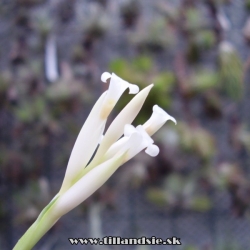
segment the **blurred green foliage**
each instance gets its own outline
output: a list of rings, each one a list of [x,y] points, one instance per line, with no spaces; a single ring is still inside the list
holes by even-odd
[[[199,70],[195,70],[191,75],[189,83],[190,85],[189,84],[190,91],[191,93],[202,94],[211,89],[216,89],[218,86],[218,77],[217,73],[211,70],[205,69],[197,69]]]
[[[249,0],[245,0],[245,5],[247,10],[250,10],[250,1]]]
[[[206,161],[210,160],[213,155],[214,157],[215,151],[215,139],[211,133],[201,127],[194,125],[195,126],[190,126],[184,123],[179,123],[178,125],[178,129],[180,134],[181,142],[181,146],[185,151],[199,155],[202,159]]]
[[[231,44],[227,43],[223,43],[220,48],[219,55],[218,59],[219,61],[220,84],[223,92],[224,92],[230,97],[234,100],[238,100],[242,97],[243,91],[243,68],[242,61],[237,52]]]
[[[187,8],[185,12],[185,15],[186,21],[184,26],[187,31],[190,32],[194,32],[198,30],[204,26],[206,19],[203,18],[201,12],[196,8]]]
[[[160,16],[153,21],[155,22],[150,22],[149,24],[137,31],[131,32],[130,37],[129,37],[133,45],[141,51],[144,52],[154,52],[158,51],[159,52],[169,48],[173,46],[176,41],[175,42],[175,37],[171,28],[171,25],[167,22],[165,18],[164,18]]]
[[[203,51],[210,50],[215,47],[216,43],[216,37],[214,33],[210,30],[204,30],[203,29],[196,31],[194,34],[192,33],[187,36],[188,38],[188,42],[187,59],[192,63],[198,63],[200,60],[202,56]]]
[[[161,154],[156,159],[146,160],[143,164],[143,171],[137,166],[134,170],[139,180],[137,186],[145,184],[147,199],[165,210],[174,209],[199,212],[208,212],[216,206],[212,201],[211,192],[225,191],[231,196],[232,210],[238,216],[245,214],[249,207],[249,175],[241,162],[250,150],[250,133],[249,126],[241,121],[238,116],[244,88],[244,73],[243,62],[237,48],[227,42],[226,38],[230,38],[218,23],[218,15],[225,4],[231,5],[229,0],[183,1],[176,5],[166,1],[152,1],[154,8],[147,13],[143,2],[131,1],[109,6],[108,1],[91,1],[91,7],[86,13],[72,3],[73,14],[67,18],[67,3],[62,10],[55,3],[55,16],[45,8],[26,8],[47,2],[40,0],[19,0],[14,3],[14,8],[19,10],[11,27],[13,37],[21,38],[13,41],[9,55],[1,48],[1,56],[6,57],[7,72],[0,72],[0,162],[5,183],[11,183],[14,193],[15,225],[31,222],[52,197],[54,190],[46,187],[51,176],[50,169],[59,176],[64,172],[74,142],[88,112],[89,104],[93,104],[102,87],[96,83],[101,69],[107,68],[128,82],[139,85],[141,89],[154,82],[153,88],[134,124],[143,124],[151,115],[153,105],[158,104],[177,120],[177,127],[169,122],[154,138],[161,148]],[[71,61],[72,72],[68,74],[61,70],[61,76],[58,81],[50,84],[45,81],[43,60],[46,37],[53,32],[58,38],[59,61]],[[113,199],[115,191],[120,189],[106,187],[86,202],[85,206],[97,200],[114,208]],[[239,245],[226,240],[210,248],[215,250],[240,249]],[[125,94],[115,108],[115,112],[120,111],[133,96]],[[3,221],[7,213],[5,200],[0,200],[0,221]],[[191,245],[182,247],[186,250],[201,249]],[[0,12],[6,14],[7,7],[0,5]],[[244,0],[246,9],[250,10],[250,1]],[[113,16],[116,6],[118,13],[118,20]],[[106,59],[106,49],[110,54]],[[133,178],[128,178],[127,182],[132,182]],[[226,159],[229,154],[232,158]]]
[[[198,182],[197,176],[192,175],[186,176],[182,176],[176,173],[177,174],[172,174],[165,178],[163,188],[149,188],[147,191],[147,195],[148,199],[156,204],[166,207],[166,209],[173,209],[180,208],[194,211],[203,212],[208,211],[212,206],[211,200],[206,194],[206,193],[201,191],[198,187]]]

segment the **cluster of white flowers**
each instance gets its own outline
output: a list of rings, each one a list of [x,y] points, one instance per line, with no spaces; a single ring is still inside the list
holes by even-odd
[[[101,75],[101,80],[106,83],[110,83],[108,90],[102,94],[92,109],[79,134],[76,141],[71,154],[62,186],[59,192],[54,198],[43,210],[37,219],[17,243],[13,250],[30,250],[41,238],[57,221],[62,216],[80,204],[105,183],[108,179],[119,167],[144,149],[146,153],[153,157],[159,153],[159,148],[155,145],[151,137],[167,120],[171,120],[176,124],[176,120],[155,104],[153,108],[153,114],[145,124],[134,127],[131,124],[139,112],[143,104],[153,85],[153,83],[139,92],[138,86],[129,83],[114,75],[106,72]],[[129,94],[137,94],[115,118],[104,135],[103,134],[107,118],[117,102],[123,93],[129,87]],[[93,160],[89,163],[90,159],[94,155]],[[94,154],[98,146],[98,151]]]
[[[160,149],[155,144],[151,137],[167,120],[171,120],[176,124],[176,120],[157,105],[154,106],[152,115],[145,124],[135,127],[131,124],[139,112],[143,104],[153,85],[152,84],[140,91],[137,85],[131,84],[125,81],[113,73],[106,72],[102,74],[101,79],[105,83],[110,82],[109,89],[103,93],[96,103],[81,130],[76,141],[70,157],[63,183],[53,210],[57,214],[63,215],[81,203],[105,183],[108,178],[117,170],[119,166],[126,162],[144,149],[147,154],[153,157],[158,155]],[[117,116],[109,127],[104,136],[103,134],[105,125],[108,117],[113,108],[123,93],[129,87],[129,94],[137,94]],[[98,145],[100,145],[92,161],[87,165]]]

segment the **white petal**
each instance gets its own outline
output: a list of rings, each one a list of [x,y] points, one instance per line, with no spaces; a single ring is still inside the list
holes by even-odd
[[[103,139],[104,135],[101,135],[99,139],[98,144],[100,144]]]
[[[107,93],[105,91],[98,100],[92,109],[79,134],[72,150],[68,164],[64,180],[62,185],[61,192],[68,188],[73,180],[77,175],[81,168],[84,168],[90,159],[94,152],[99,142],[100,138],[103,133],[106,122],[107,121],[100,118],[100,111],[105,97]]]
[[[130,152],[133,152],[137,150],[137,148],[141,147],[141,145],[143,138],[138,131],[137,132],[132,134],[128,137],[124,137],[117,141],[114,145],[114,147],[110,147],[110,148],[107,153],[106,153],[102,159],[102,162],[104,162],[114,157],[119,154],[124,154],[122,153],[127,152],[126,155],[126,159],[125,157],[124,162],[128,161],[131,157],[129,156],[133,153]],[[88,166],[88,167],[83,170],[80,174],[79,179],[94,168],[97,166],[93,160]]]
[[[101,76],[101,81],[106,83],[109,78],[111,78],[111,74],[108,72],[104,72]]]
[[[134,126],[130,124],[126,124],[124,127],[124,136],[130,136],[131,134],[136,132],[136,130]]]
[[[126,136],[121,138],[111,146],[108,150],[105,155],[105,160],[109,159],[115,155],[116,153],[122,149],[129,139],[129,136]]]
[[[136,128],[136,129],[143,137],[143,144],[145,145],[149,145],[153,143],[154,142],[150,136],[149,136],[145,130],[142,125],[138,125]]]
[[[105,160],[109,159],[114,156],[117,152],[123,148],[125,144],[127,145],[128,149],[126,160],[127,161],[144,149],[147,148],[145,152],[151,156],[153,157],[159,154],[159,148],[155,145],[153,145],[154,142],[144,129],[142,125],[140,125],[135,128],[131,125],[130,124],[129,128],[131,131],[135,131],[130,136],[130,137],[126,136],[120,139],[115,143],[111,146],[104,156]],[[134,136],[137,135],[137,141],[133,141],[129,139],[131,136]],[[124,126],[127,127],[128,129],[128,126]]]
[[[144,129],[142,125],[140,125],[136,127],[137,134],[138,133],[141,137],[141,142],[138,146],[138,143],[136,146],[132,145],[131,146],[127,154],[127,156],[126,160],[128,160],[135,156],[137,154],[144,149],[147,148],[145,152],[151,156],[153,157],[157,155],[159,152],[159,148],[155,145],[153,145],[154,141],[152,139],[147,133]]]
[[[126,89],[131,87],[132,85],[126,82],[114,74],[110,75],[108,72],[102,73],[101,79],[104,81],[111,77],[110,85],[108,90],[102,94],[93,108],[89,116],[83,126],[78,136],[71,154],[62,187],[60,192],[64,192],[72,183],[77,177],[79,173],[86,165],[89,161],[102,137],[107,118],[110,113],[118,100],[122,94]]]
[[[80,204],[92,194],[106,182],[113,173],[117,170],[119,166],[123,163],[126,156],[126,151],[122,153],[119,153],[114,157],[103,163],[94,168],[88,172],[78,181],[70,188],[58,199],[51,212],[61,216],[65,214]]]
[[[154,157],[158,155],[159,153],[159,147],[153,144],[149,145],[145,151],[146,153],[152,157]]]
[[[123,152],[127,152],[126,155],[126,159],[125,157],[124,161],[128,161],[130,159],[130,155],[136,150],[141,147],[142,141],[143,141],[143,137],[140,133],[136,132],[134,133],[133,133],[128,137],[123,137],[124,139],[123,143],[120,143],[120,147],[117,147],[116,146],[117,153],[115,152],[117,154],[122,154]],[[105,154],[105,157],[107,157],[107,154]],[[117,149],[119,148],[119,150]],[[114,157],[113,155],[112,157]]]
[[[139,91],[139,87],[138,86],[134,84],[130,84],[129,87],[129,94],[137,94]]]
[[[129,94],[133,94],[138,93],[139,89],[136,85],[131,84],[126,81],[125,81],[113,73],[112,73],[110,81],[110,83],[106,98],[105,99],[104,104],[102,109],[101,114],[102,119],[104,119],[108,116],[115,105],[121,96],[128,87],[130,90]],[[102,79],[104,80],[110,77],[110,73],[106,72],[102,75]]]
[[[163,126],[166,121],[171,120],[176,124],[177,123],[175,119],[157,105],[154,105],[153,109],[153,113],[148,121],[142,126],[140,125],[135,128],[132,125],[126,124],[124,128],[124,137],[119,140],[112,145],[109,149],[105,155],[105,159],[108,159],[114,155],[122,146],[122,144],[126,142],[126,138],[130,135],[135,132],[135,130],[141,134],[143,138],[141,145],[135,150],[130,150],[129,159],[136,155],[138,153],[145,148],[147,148],[145,152],[149,154],[149,155],[153,157],[157,155],[159,153],[159,149],[156,145],[152,145],[153,141],[151,137],[150,136],[154,134],[159,128]]]
[[[133,84],[130,83],[117,76],[116,74],[112,73],[112,77],[111,80],[113,80],[117,83],[118,83],[127,89],[128,87],[129,89],[129,94],[137,94],[139,91],[139,87],[137,85]]]
[[[143,126],[146,131],[150,136],[152,135],[164,125],[168,120],[172,120],[175,124],[177,124],[176,120],[161,108],[157,105],[154,105],[153,108],[153,112],[150,118],[149,119]]]
[[[127,144],[130,138],[134,133],[139,134],[138,130],[132,125],[130,124],[126,124],[124,127],[124,137],[121,138],[117,141],[111,145],[111,146],[105,154],[105,160],[109,159],[112,157],[119,151],[123,148],[125,144]],[[143,141],[143,137],[141,135],[141,140],[140,144],[137,145],[140,146]],[[131,147],[134,145],[130,144],[130,148]]]
[[[111,124],[108,129],[97,152],[93,161],[93,165],[94,164],[98,163],[102,156],[105,154],[112,144],[116,142],[123,133],[124,127],[126,124],[130,124],[135,118],[139,112],[149,92],[153,86],[153,83],[138,93],[125,107],[117,116]]]

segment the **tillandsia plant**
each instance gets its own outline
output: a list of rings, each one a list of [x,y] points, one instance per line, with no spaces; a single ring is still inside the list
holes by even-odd
[[[129,83],[112,73],[104,72],[101,77],[101,80],[106,83],[110,83],[108,90],[103,93],[97,101],[79,133],[71,154],[64,179],[60,190],[50,203],[45,207],[36,220],[18,242],[14,248],[16,250],[30,250],[41,238],[60,218],[85,200],[107,181],[110,176],[122,165],[144,149],[146,153],[153,157],[159,153],[159,148],[154,143],[151,137],[156,131],[162,127],[167,120],[172,120],[176,125],[176,120],[157,105],[153,106],[153,112],[150,118],[142,125],[135,127],[131,125],[141,108],[153,85],[153,83],[139,92],[138,86]],[[128,87],[130,94],[137,94],[124,108],[116,117],[109,127],[104,136],[103,133],[107,118],[120,97]],[[97,147],[98,148],[91,162],[89,162]]]

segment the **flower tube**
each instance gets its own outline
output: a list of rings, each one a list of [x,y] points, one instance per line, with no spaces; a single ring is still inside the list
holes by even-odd
[[[101,77],[102,82],[107,82],[110,78],[110,85],[109,90],[106,96],[103,107],[101,111],[101,116],[104,120],[109,115],[116,103],[127,88],[129,88],[129,94],[137,94],[139,91],[139,87],[136,85],[127,82],[122,79],[113,73],[111,74],[107,72],[104,72]]]
[[[157,105],[153,105],[153,112],[151,116],[148,121],[144,123],[142,127],[136,127],[144,134],[144,138],[147,138],[146,134],[143,131],[147,132],[148,135],[151,136],[161,128],[168,120],[172,120],[176,125],[176,120],[165,111]],[[105,159],[108,159],[114,155],[123,145],[128,140],[128,136],[136,130],[132,125],[126,125],[124,129],[124,136],[111,146],[105,155]],[[149,154],[150,154],[151,150],[155,152],[151,154],[155,155],[158,150],[158,147],[152,144],[153,145],[149,145],[145,152]],[[149,138],[148,141],[150,142]]]
[[[106,81],[110,78],[110,82],[109,89],[105,92],[100,97],[91,111],[78,136],[72,151],[68,164],[66,171],[65,177],[60,192],[63,192],[73,184],[74,179],[78,176],[78,172],[86,166],[98,145],[102,137],[106,122],[109,115],[115,105],[125,90],[129,88],[131,94],[135,94],[140,90],[137,86],[129,83],[123,80],[114,74],[110,74],[106,72],[102,74],[101,79],[102,81]]]
[[[143,126],[146,131],[150,136],[154,134],[157,131],[169,120],[173,121],[176,125],[177,124],[176,120],[165,111],[157,105],[154,105],[153,108],[153,112],[150,118],[149,119]]]

